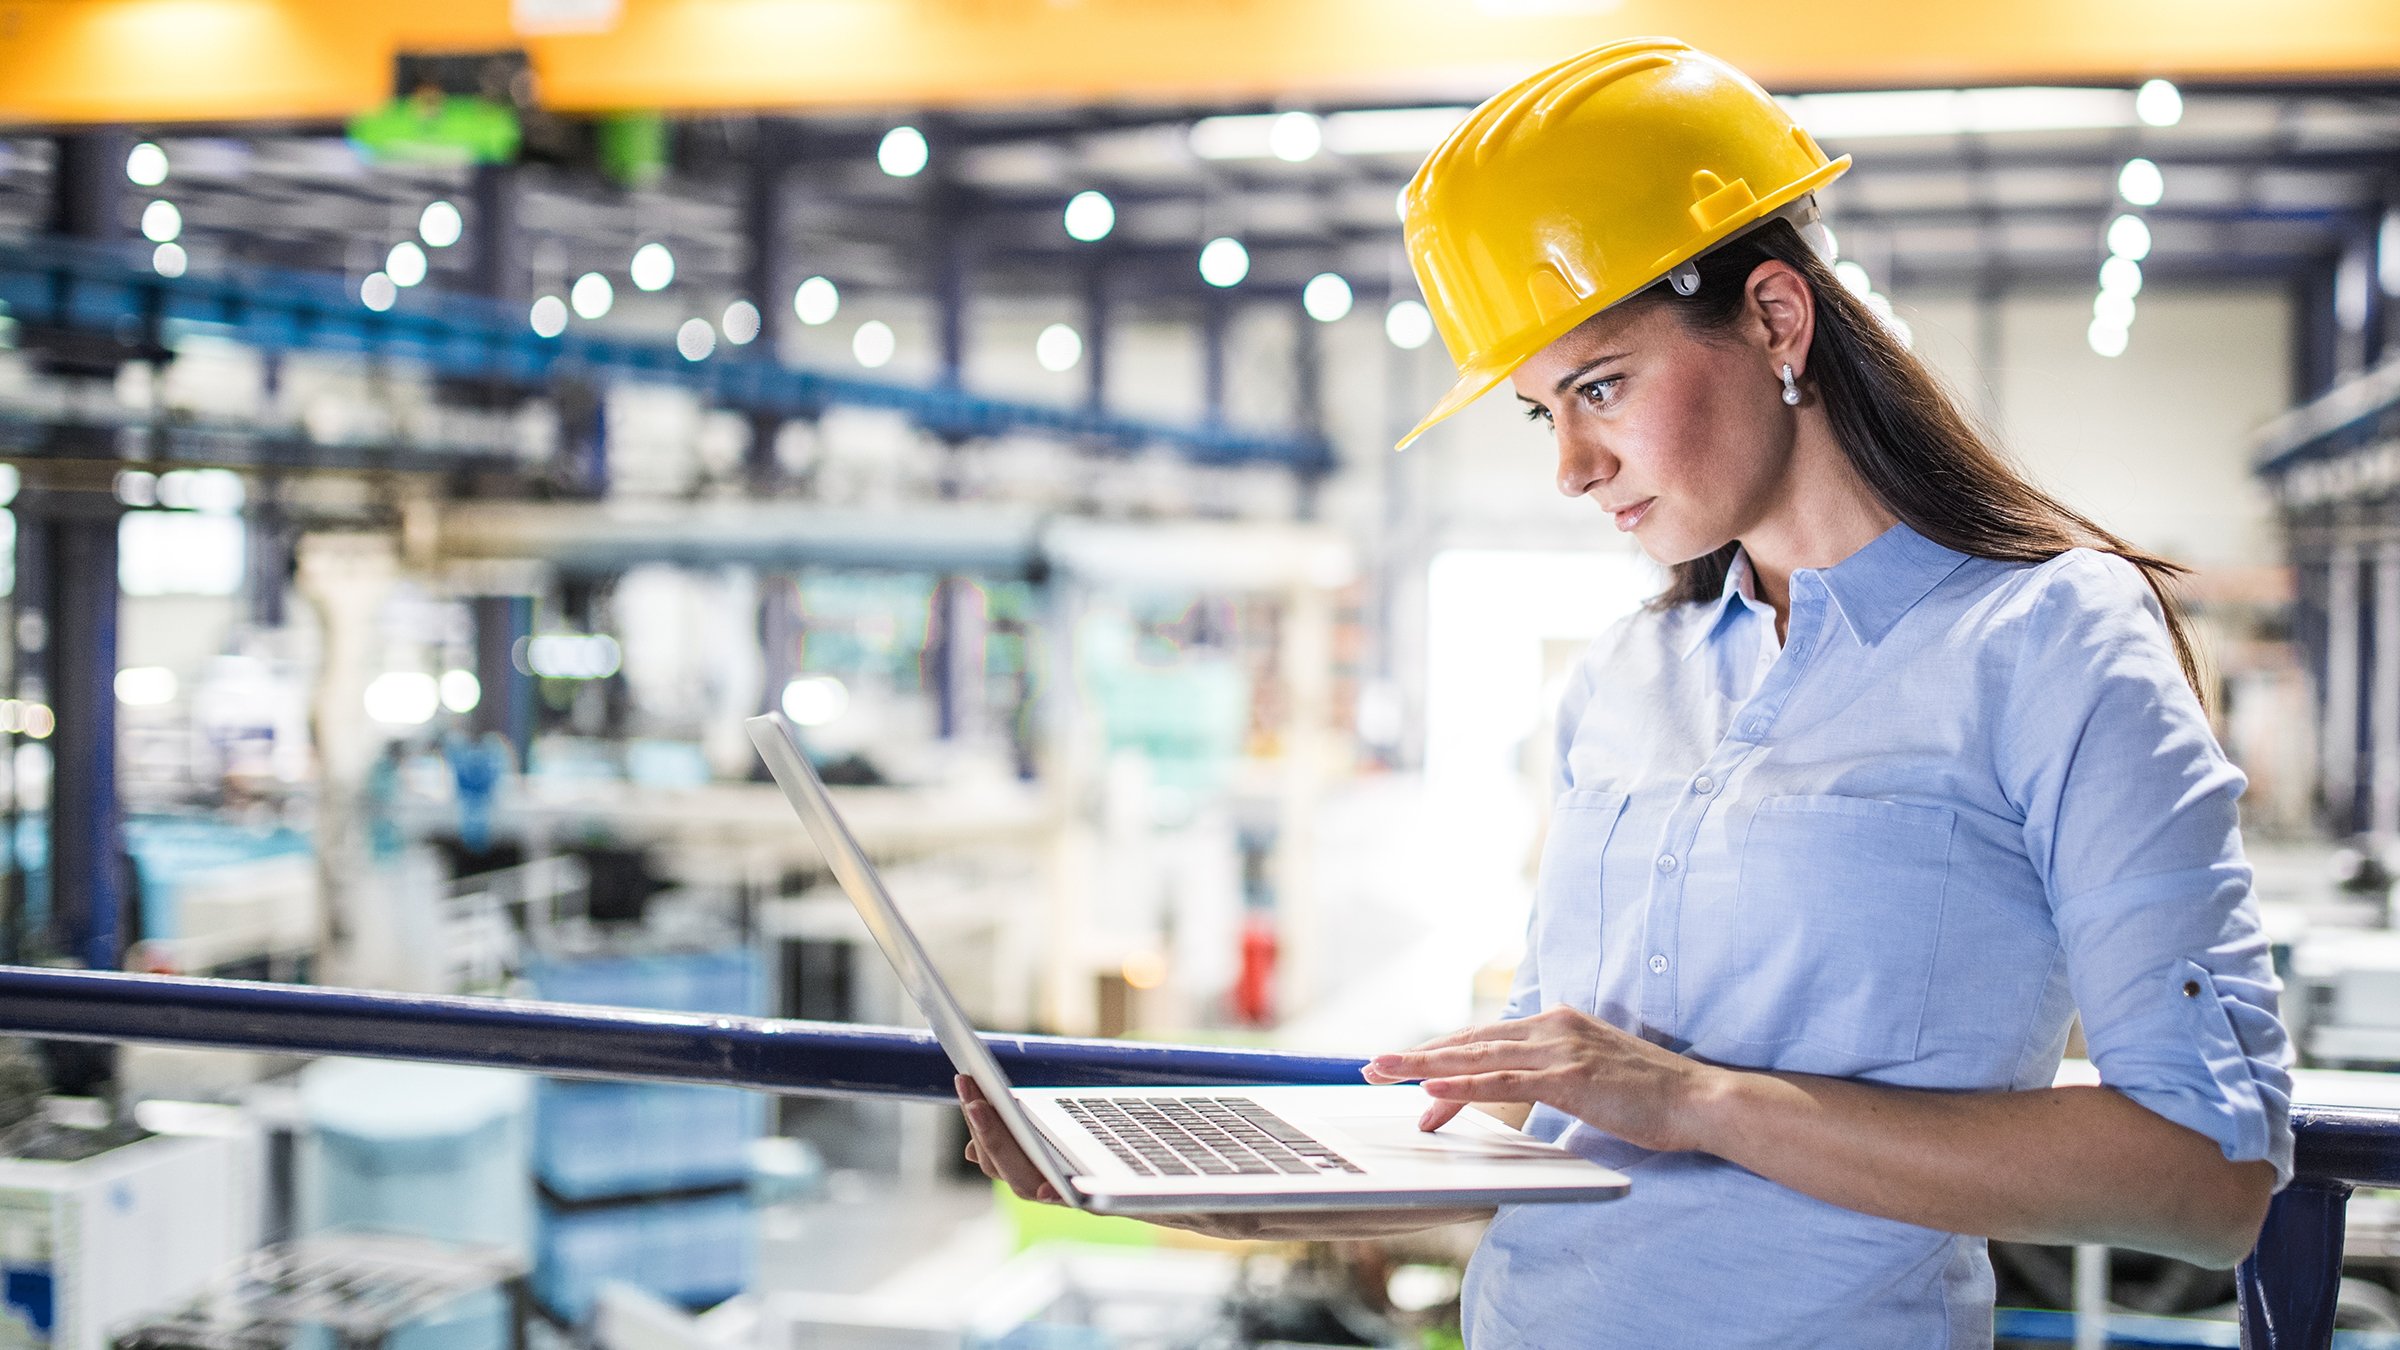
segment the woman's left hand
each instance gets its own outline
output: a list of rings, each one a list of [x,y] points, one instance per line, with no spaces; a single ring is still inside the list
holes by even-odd
[[[1682,1056],[1562,1004],[1531,1016],[1465,1029],[1427,1042],[1407,1052],[1377,1056],[1362,1072],[1369,1083],[1388,1084],[1418,1079],[1435,1102],[1420,1121],[1421,1129],[1436,1129],[1469,1102],[1540,1102],[1635,1145],[1660,1152],[1701,1148],[1700,1110],[1729,1072]]]

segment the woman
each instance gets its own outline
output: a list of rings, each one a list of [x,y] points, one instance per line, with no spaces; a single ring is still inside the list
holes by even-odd
[[[2222,1268],[2245,1256],[2290,1161],[2288,1050],[2236,826],[2241,779],[2209,734],[2168,563],[2141,553],[2029,485],[1976,434],[1925,370],[1829,272],[1809,194],[1842,171],[1739,73],[1676,43],[1609,45],[1533,77],[1483,106],[1422,168],[1407,196],[1411,258],[1463,376],[1427,424],[1505,381],[1556,441],[1560,491],[1592,499],[1672,575],[1665,594],[1592,645],[1560,709],[1558,787],[1525,961],[1504,1018],[1369,1063],[1370,1082],[1424,1081],[1429,1130],[1476,1103],[1633,1176],[1631,1196],[1609,1204],[1507,1206],[1470,1267],[1463,1317],[1474,1346],[1989,1346],[1993,1281],[1983,1239],[2132,1246]],[[1397,1216],[1259,1223],[1194,1219],[1207,1231],[1331,1235],[1389,1230]],[[974,1158],[1030,1196],[1042,1185],[973,1102]],[[2050,1086],[2077,1013],[2104,1087]]]

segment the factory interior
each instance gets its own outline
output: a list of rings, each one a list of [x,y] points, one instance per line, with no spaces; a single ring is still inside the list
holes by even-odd
[[[1457,1346],[1472,1221],[1376,1240],[1240,1242],[1022,1200],[976,1169],[955,1101],[711,1076],[710,1018],[923,1030],[928,1024],[744,733],[745,718],[780,711],[964,1009],[986,1033],[1357,1059],[1498,1017],[1522,957],[1557,771],[1554,711],[1584,649],[1662,590],[1665,571],[1558,481],[1551,439],[1501,390],[1394,452],[1456,375],[1402,241],[1400,192],[1473,106],[1527,73],[1608,40],[1669,32],[1748,71],[1850,173],[1818,195],[1842,279],[2044,489],[2182,567],[2217,738],[2247,779],[2241,825],[2306,1097],[2400,1107],[2400,779],[2400,10],[2309,0],[2265,25],[2151,0],[1991,14],[1642,0],[418,0],[0,0],[0,964],[349,991],[680,1014],[690,1063],[652,1076],[543,1075],[478,1060],[462,1013],[453,1060],[251,1030],[0,1040],[0,1347],[113,1350],[940,1347]],[[1999,1345],[2235,1345],[2236,1275],[2138,1252],[1994,1242]],[[2340,1345],[2400,1345],[2400,1191],[2358,1190],[2339,1236]]]

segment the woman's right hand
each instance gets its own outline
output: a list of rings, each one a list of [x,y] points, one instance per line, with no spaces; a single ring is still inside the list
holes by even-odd
[[[1394,1209],[1261,1214],[1203,1213],[1140,1216],[1147,1222],[1222,1239],[1295,1241],[1379,1237],[1490,1217],[1491,1208],[1472,1209]],[[972,1079],[960,1074],[953,1079],[972,1138],[964,1155],[990,1178],[1004,1182],[1019,1199],[1061,1205],[1062,1199],[1010,1133]]]

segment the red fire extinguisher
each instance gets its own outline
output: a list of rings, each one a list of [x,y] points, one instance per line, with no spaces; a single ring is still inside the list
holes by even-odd
[[[1273,980],[1278,951],[1278,943],[1272,912],[1262,908],[1253,908],[1247,911],[1241,930],[1239,971],[1234,988],[1235,1012],[1242,1022],[1263,1027],[1273,1020]]]

